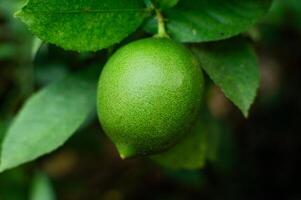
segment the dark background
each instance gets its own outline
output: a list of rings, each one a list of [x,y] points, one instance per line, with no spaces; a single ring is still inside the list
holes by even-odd
[[[247,33],[252,41],[258,54],[261,70],[261,85],[257,99],[252,108],[249,119],[244,119],[242,115],[222,94],[218,88],[209,86],[206,102],[212,116],[219,121],[222,133],[220,149],[216,160],[207,162],[206,167],[200,170],[185,170],[177,171],[163,168],[146,158],[121,161],[113,145],[102,132],[97,120],[93,118],[91,125],[83,127],[64,146],[53,153],[38,160],[0,175],[0,200],[20,200],[27,199],[30,193],[32,178],[37,170],[42,171],[48,175],[58,198],[64,200],[96,200],[100,199],[109,200],[136,199],[201,199],[218,200],[222,199],[241,200],[265,199],[284,200],[301,200],[300,178],[301,160],[301,99],[300,95],[301,40],[301,4],[299,0],[278,0],[269,15]],[[69,71],[78,69],[84,63],[93,63],[95,58],[102,58],[102,52],[95,54],[80,54],[73,52],[67,52],[51,45],[43,45],[38,54],[33,66],[31,59],[32,36],[20,22],[12,17],[12,13],[19,6],[18,1],[0,0],[0,129],[4,129],[28,97],[35,91],[49,83],[61,78]]]

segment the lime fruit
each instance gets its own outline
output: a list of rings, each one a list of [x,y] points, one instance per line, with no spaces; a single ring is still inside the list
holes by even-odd
[[[202,73],[197,61],[190,51],[180,44],[169,39],[157,38],[149,38],[136,41],[129,44],[116,51],[104,67],[99,80],[97,99],[97,105],[98,115],[102,126],[105,132],[115,144],[122,158],[127,158],[152,154],[166,150],[178,142],[189,130],[199,112],[204,84]]]

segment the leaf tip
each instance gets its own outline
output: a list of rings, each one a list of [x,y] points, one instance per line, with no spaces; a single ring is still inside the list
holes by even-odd
[[[242,110],[243,116],[247,119],[249,116],[249,110],[248,109],[246,110]]]

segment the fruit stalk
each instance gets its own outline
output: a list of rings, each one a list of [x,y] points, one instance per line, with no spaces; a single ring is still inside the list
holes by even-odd
[[[169,38],[169,36],[166,31],[165,26],[165,20],[160,10],[156,8],[155,7],[156,16],[158,23],[158,32],[156,36],[158,37],[162,37]]]

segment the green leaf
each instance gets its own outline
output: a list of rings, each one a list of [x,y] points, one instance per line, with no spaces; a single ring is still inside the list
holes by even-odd
[[[22,8],[23,9],[16,14],[25,24],[27,24],[31,31],[37,35],[41,40],[55,44],[69,50],[86,51],[94,51],[109,47],[114,44],[119,42],[137,29],[142,22],[147,13],[145,7],[143,0],[100,0],[87,0],[83,1],[73,0],[29,0],[28,4]]]
[[[227,171],[233,169],[233,165],[234,165],[236,160],[235,155],[235,148],[231,134],[231,130],[225,125],[221,122],[217,121],[216,119],[209,115],[208,115],[206,119],[207,140],[207,149],[206,153],[208,161],[209,161],[216,167],[221,170],[225,170]]]
[[[174,7],[179,1],[180,0],[157,0],[158,3],[161,9],[162,7],[162,9]]]
[[[234,38],[229,40],[213,43],[204,44],[198,48],[193,48],[193,50],[199,59],[202,67],[207,73],[214,83],[219,86],[224,93],[235,105],[239,107],[243,114],[247,117],[251,105],[255,99],[259,85],[259,69],[255,53],[253,51],[247,43],[241,38]]]
[[[208,115],[207,119],[206,120],[207,126],[206,126],[208,134],[206,140],[208,146],[207,149],[206,155],[208,160],[214,162],[218,161],[220,158],[220,149],[223,144],[222,138],[223,134],[225,134],[222,129],[220,123],[211,116]]]
[[[172,38],[182,42],[199,42],[220,40],[231,37],[245,31],[259,20],[263,15],[267,13],[271,5],[272,0],[197,0],[199,1],[191,0],[183,0],[174,8],[166,11],[165,17],[167,18],[167,29]]]
[[[29,200],[54,200],[56,199],[54,191],[52,187],[52,185],[49,179],[45,174],[41,173],[37,173],[34,178],[33,180],[30,197]]]
[[[94,108],[96,96],[97,80],[95,71],[92,72],[84,72],[69,76],[62,80],[50,85],[31,97],[25,104],[8,130],[3,141],[2,148],[0,166],[0,172],[19,165],[37,158],[56,149],[64,143],[81,125]]]
[[[189,134],[175,146],[168,150],[158,155],[152,156],[152,159],[159,163],[161,165],[168,168],[175,169],[197,169],[203,167],[205,163],[206,155],[206,137],[205,130],[206,132],[205,126],[201,119],[198,119],[190,134]]]

